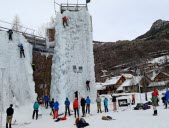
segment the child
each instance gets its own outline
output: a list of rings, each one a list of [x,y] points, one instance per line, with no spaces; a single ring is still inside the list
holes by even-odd
[[[107,97],[105,97],[104,102],[105,112],[108,112],[108,101]]]

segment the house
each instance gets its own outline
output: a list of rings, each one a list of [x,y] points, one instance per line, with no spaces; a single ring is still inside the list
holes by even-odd
[[[160,72],[154,77],[154,81],[157,81],[155,82],[160,81],[165,81],[169,80],[169,74],[168,74],[164,72]]]
[[[121,75],[119,79],[114,86],[115,91],[118,87],[119,89],[119,85],[120,87],[121,85],[126,79],[127,78],[123,75]]]
[[[108,93],[114,92],[120,87],[121,87],[122,84],[128,79],[132,78],[133,75],[129,74],[122,74],[122,75],[114,77],[109,78],[102,84],[105,88],[106,87],[107,94]],[[119,90],[119,92],[121,91],[123,90]]]
[[[159,90],[163,90],[169,87],[169,81],[163,81],[159,82],[151,82],[148,86],[148,91],[153,91],[155,88]]]
[[[120,88],[117,88],[116,92],[120,93],[121,92],[139,92],[139,88],[141,92],[141,90],[142,86],[140,82],[142,80],[142,76],[134,76],[130,74],[127,75],[122,75],[124,76],[126,80],[121,84],[122,85],[118,87]]]
[[[159,64],[158,63],[154,63],[148,62],[150,63],[146,63],[138,65],[139,70],[140,69],[144,69],[145,73],[146,72],[157,69],[159,68]]]
[[[101,81],[105,81],[106,79],[110,77],[110,75],[109,75],[107,70],[102,70],[100,71],[104,74],[101,76],[99,77],[101,77]]]
[[[103,86],[103,83],[96,83],[97,94],[101,95],[102,94],[107,94],[107,91],[105,86]]]
[[[151,81],[148,86],[147,89],[148,87],[148,91],[153,91],[156,87],[156,89],[161,90],[165,89],[169,87],[169,74],[168,74],[164,72],[157,72],[154,71],[150,73],[147,75]]]
[[[101,70],[103,74],[101,77],[108,77],[110,75],[107,75],[107,72],[109,71],[105,70]]]
[[[134,67],[128,67],[126,68],[121,70],[120,72],[123,73],[131,74],[135,74],[135,72],[136,72]]]
[[[154,90],[154,88],[157,88],[158,90],[162,90],[169,87],[169,76],[168,74],[164,72],[160,72],[156,70],[152,70],[154,71],[149,71],[148,73],[143,76],[135,76],[130,74],[130,75],[123,74],[123,75],[125,78],[126,79],[116,91],[116,92],[120,93],[118,92],[137,92],[141,91],[142,92],[147,91],[149,92]]]
[[[105,87],[107,92],[108,93],[115,92],[115,91],[118,87],[118,86],[124,82],[125,80],[125,78],[121,76],[115,76],[117,77],[112,77],[107,79],[103,84],[102,82],[103,87]]]
[[[148,63],[145,68],[146,71],[150,70],[157,69],[159,68],[159,64],[157,63]]]
[[[157,76],[158,72],[158,70],[154,70],[150,71],[145,73],[147,74],[145,74],[150,81],[153,82],[155,77]]]

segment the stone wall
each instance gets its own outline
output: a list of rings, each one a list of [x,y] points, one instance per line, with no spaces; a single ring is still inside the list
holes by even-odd
[[[38,95],[38,97],[42,97],[44,94],[45,93],[49,94],[51,81],[51,73],[52,59],[52,55],[46,56],[48,55],[42,54],[39,52],[33,52],[33,64],[35,64],[34,78],[35,84],[35,90]]]

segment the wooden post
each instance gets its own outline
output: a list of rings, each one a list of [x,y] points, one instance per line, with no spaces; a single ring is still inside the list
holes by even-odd
[[[67,11],[68,9],[68,0],[67,1]]]
[[[78,0],[77,1],[77,12],[78,10]]]

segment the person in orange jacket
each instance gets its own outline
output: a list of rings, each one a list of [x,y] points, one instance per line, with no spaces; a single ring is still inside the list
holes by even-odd
[[[135,94],[132,94],[132,105],[135,105]]]
[[[78,99],[76,97],[73,103],[73,107],[74,111],[75,115],[74,113],[76,119],[76,112],[79,118],[79,114],[78,103]]]
[[[65,16],[62,18],[64,29],[65,27],[68,26],[67,20],[68,20],[66,16]],[[66,24],[66,26],[64,25]]]

